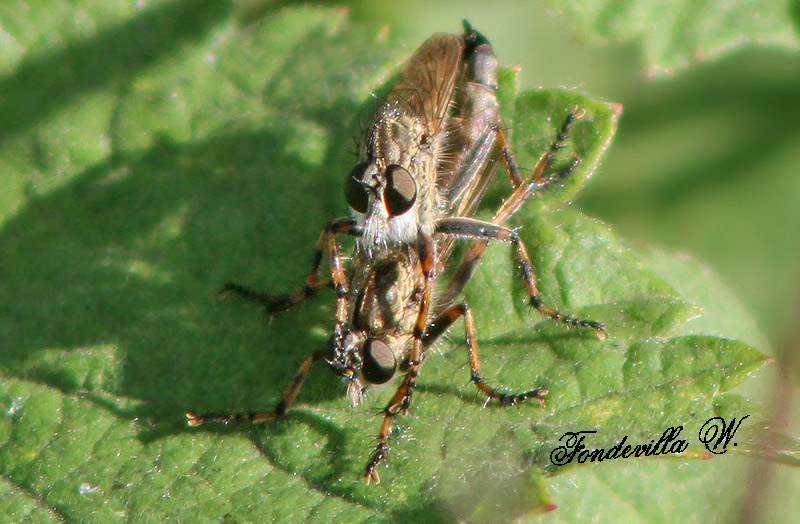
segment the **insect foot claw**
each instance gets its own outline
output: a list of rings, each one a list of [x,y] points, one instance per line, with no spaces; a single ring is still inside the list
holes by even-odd
[[[374,480],[375,484],[380,484],[381,481],[380,476],[376,470],[368,468],[365,474],[364,479],[365,484],[368,485]]]
[[[194,427],[202,425],[204,420],[202,416],[189,412],[188,411],[185,415],[187,419],[187,424],[192,427]]]
[[[222,287],[217,294],[217,299],[219,300],[223,300],[227,298],[231,294],[230,283],[226,283]]]
[[[605,340],[608,335],[606,330],[606,326],[603,322],[591,321],[588,324],[588,326],[594,329],[597,336],[599,340]]]
[[[522,395],[522,400],[526,400],[531,398],[535,398],[543,406],[545,405],[545,401],[544,396],[548,394],[548,390],[543,388],[539,388],[528,392]]]

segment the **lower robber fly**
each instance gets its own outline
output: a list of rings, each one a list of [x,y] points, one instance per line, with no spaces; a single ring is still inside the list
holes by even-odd
[[[541,401],[547,391],[539,387],[517,394],[505,394],[487,384],[481,375],[475,326],[468,304],[456,300],[468,282],[489,240],[496,239],[514,244],[532,308],[567,325],[593,329],[601,339],[606,336],[603,323],[566,316],[542,303],[527,248],[514,229],[503,225],[532,194],[570,174],[579,163],[578,156],[562,171],[550,172],[553,156],[565,143],[570,125],[585,112],[576,108],[569,113],[554,142],[540,158],[527,180],[521,178],[502,128],[496,94],[496,62],[488,41],[466,23],[463,35],[435,35],[414,54],[395,79],[384,102],[371,121],[357,165],[346,178],[345,195],[354,215],[330,221],[320,236],[305,285],[299,292],[275,296],[230,283],[222,290],[262,304],[270,315],[284,311],[314,296],[321,287],[332,286],[338,296],[333,333],[327,346],[306,358],[272,411],[243,414],[186,414],[192,427],[207,421],[229,422],[273,420],[285,414],[296,398],[313,363],[322,360],[347,381],[349,398],[357,405],[368,385],[386,383],[400,371],[403,379],[384,411],[376,448],[365,470],[364,481],[381,481],[377,468],[385,459],[396,415],[407,412],[427,349],[460,318],[464,318],[472,383],[490,400],[509,405],[533,398]],[[497,166],[502,161],[514,191],[488,222],[468,217],[480,201]],[[473,240],[435,306],[431,298],[451,255],[453,239]],[[357,238],[356,255],[346,269],[337,238],[341,234]],[[330,255],[331,280],[318,280],[324,251]]]

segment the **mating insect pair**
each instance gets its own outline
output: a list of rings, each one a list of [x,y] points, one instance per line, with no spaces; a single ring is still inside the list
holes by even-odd
[[[526,181],[520,176],[504,132],[497,95],[497,62],[488,40],[465,22],[462,35],[437,34],[424,43],[403,66],[374,112],[358,150],[359,161],[347,177],[343,192],[354,214],[330,221],[320,236],[305,286],[296,293],[274,296],[229,283],[224,290],[261,303],[270,314],[282,312],[314,296],[320,288],[332,285],[338,297],[333,333],[327,346],[305,359],[273,411],[244,414],[187,414],[190,426],[209,421],[227,422],[272,420],[284,414],[293,403],[313,363],[322,360],[347,381],[349,398],[357,405],[367,385],[386,383],[400,371],[403,380],[384,409],[376,448],[365,469],[365,482],[380,481],[378,467],[386,458],[395,417],[409,409],[414,388],[429,346],[463,316],[472,383],[488,398],[508,405],[532,398],[540,400],[548,392],[540,387],[516,394],[503,393],[486,383],[481,374],[474,320],[466,302],[456,302],[475,269],[488,241],[499,240],[514,244],[532,308],[567,325],[591,328],[603,339],[605,335],[603,323],[569,317],[542,303],[527,248],[515,231],[503,225],[534,192],[568,175],[579,163],[578,157],[561,172],[550,172],[553,155],[563,145],[572,122],[584,113],[576,108],[570,112],[551,146],[546,150]],[[514,190],[489,222],[469,217],[482,198],[495,171],[502,161]],[[434,285],[438,286],[457,239],[473,240],[436,304],[432,303]],[[357,237],[356,253],[347,269],[341,255],[337,235]],[[331,280],[319,280],[319,271],[326,249],[330,256]]]

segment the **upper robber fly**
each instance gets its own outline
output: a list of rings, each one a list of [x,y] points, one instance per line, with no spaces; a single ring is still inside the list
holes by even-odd
[[[363,229],[358,245],[369,253],[400,243],[415,244],[419,234],[433,235],[440,218],[455,213],[461,215],[468,211],[469,201],[460,209],[453,209],[460,201],[474,197],[473,205],[478,201],[495,168],[493,161],[489,161],[501,123],[496,94],[496,59],[486,39],[466,24],[463,35],[435,34],[415,52],[399,72],[369,122],[358,152],[359,160],[345,181],[345,197],[356,218],[356,224]]]

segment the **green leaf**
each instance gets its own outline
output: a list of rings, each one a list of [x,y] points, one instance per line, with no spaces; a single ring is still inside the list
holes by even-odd
[[[112,11],[103,4],[49,9],[44,3],[28,2],[32,19],[0,10],[0,29],[11,44],[1,58],[4,125],[0,159],[11,199],[0,229],[0,430],[1,520],[48,522],[223,522],[506,521],[560,506],[569,514],[554,487],[562,476],[589,483],[599,467],[556,468],[548,458],[565,431],[598,429],[592,445],[608,447],[623,436],[646,443],[670,426],[684,425],[693,436],[707,417],[752,417],[737,434],[738,451],[758,452],[758,406],[728,391],[764,363],[764,357],[745,344],[711,336],[688,336],[680,330],[699,310],[620,242],[610,229],[564,204],[587,182],[613,134],[620,108],[560,90],[515,94],[512,71],[504,71],[502,101],[520,167],[528,173],[574,106],[587,111],[574,125],[568,147],[557,154],[554,170],[569,164],[573,151],[583,161],[567,179],[530,199],[512,222],[528,245],[545,302],[567,313],[605,321],[608,340],[542,318],[527,306],[511,246],[492,245],[466,295],[476,318],[484,374],[491,384],[515,389],[548,388],[546,405],[487,406],[470,381],[460,322],[428,357],[409,416],[400,418],[383,484],[367,487],[360,481],[380,423],[372,414],[386,404],[394,386],[377,387],[358,409],[350,406],[341,383],[323,367],[313,370],[295,408],[284,420],[249,427],[185,427],[185,410],[253,411],[273,405],[302,358],[326,342],[335,309],[330,295],[267,323],[251,305],[214,299],[220,284],[229,279],[281,293],[301,284],[313,245],[325,220],[345,213],[340,182],[351,166],[354,134],[350,123],[367,94],[392,72],[403,54],[378,31],[349,24],[340,10],[298,7],[270,11],[261,22],[242,30],[227,3],[123,2]],[[480,212],[486,217],[510,188],[500,175]],[[641,471],[622,462],[632,479],[644,477],[663,460],[643,458]],[[705,450],[692,436],[689,458]],[[798,445],[790,439],[783,447],[791,459]]]
[[[567,11],[569,19],[579,27],[582,34],[589,39],[609,41],[633,41],[639,44],[645,66],[651,74],[669,74],[698,61],[710,60],[721,54],[753,44],[796,50],[800,47],[797,31],[797,5],[796,1],[740,0],[722,5],[715,2],[617,2],[600,0],[595,2],[561,2],[557,5]]]
[[[617,122],[623,106],[589,99],[576,93],[563,90],[542,90],[534,92],[526,92],[519,96],[513,107],[504,107],[504,116],[513,116],[514,125],[508,130],[514,140],[516,160],[530,172],[542,154],[550,145],[570,114],[576,114],[576,119],[570,126],[571,144],[557,151],[550,173],[565,172],[575,157],[581,162],[569,175],[561,180],[559,185],[537,196],[537,201],[558,204],[572,198],[585,184],[596,168],[616,129]]]

